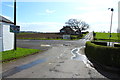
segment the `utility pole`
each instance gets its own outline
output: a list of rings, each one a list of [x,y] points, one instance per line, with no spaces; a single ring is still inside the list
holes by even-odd
[[[108,11],[110,9],[112,13],[111,14],[111,20],[110,27],[110,31],[109,42],[109,47],[110,45],[110,41],[112,40],[110,40],[112,36],[111,33],[112,28],[112,24],[113,14],[114,9],[112,8],[108,8]]]
[[[14,0],[14,24],[16,27],[16,0]],[[16,50],[16,33],[14,33],[14,50]]]

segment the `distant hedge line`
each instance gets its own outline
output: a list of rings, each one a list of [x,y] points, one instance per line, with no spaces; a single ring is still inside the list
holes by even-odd
[[[98,45],[93,42],[88,41],[87,43],[86,41],[86,45],[85,52],[86,56],[92,58],[90,59],[94,60],[99,63],[107,66],[111,66],[120,68],[120,47],[112,47],[106,46]]]

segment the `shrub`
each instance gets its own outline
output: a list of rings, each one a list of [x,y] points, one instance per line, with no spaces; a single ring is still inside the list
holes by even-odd
[[[117,67],[119,68],[120,66],[120,48],[118,47],[114,47],[104,46],[93,43],[89,41],[85,43],[87,44],[86,45],[85,52],[86,56],[98,62],[99,63],[104,64],[102,65]]]

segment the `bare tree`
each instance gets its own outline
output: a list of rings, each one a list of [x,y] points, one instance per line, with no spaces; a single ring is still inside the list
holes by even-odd
[[[75,31],[80,34],[81,34],[81,31],[84,30],[88,29],[89,27],[89,25],[85,22],[80,20],[74,19],[69,19],[66,23],[65,21],[66,26],[69,26],[70,27]]]

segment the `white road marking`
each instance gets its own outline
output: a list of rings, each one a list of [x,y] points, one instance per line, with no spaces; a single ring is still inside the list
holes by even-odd
[[[40,46],[44,47],[48,47],[52,45],[48,45],[42,44]]]

